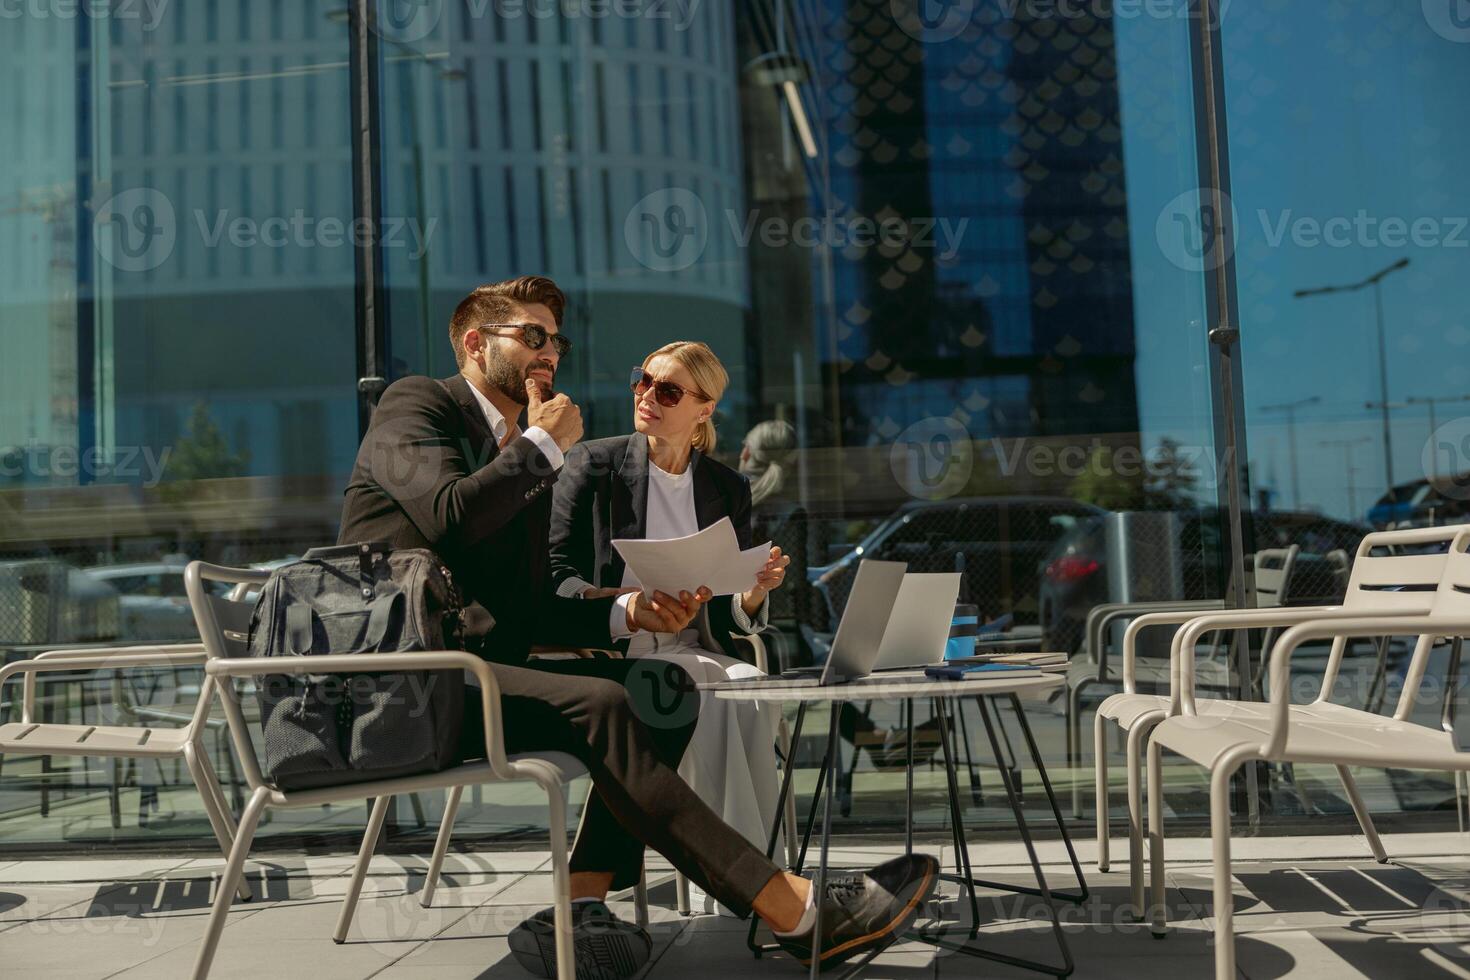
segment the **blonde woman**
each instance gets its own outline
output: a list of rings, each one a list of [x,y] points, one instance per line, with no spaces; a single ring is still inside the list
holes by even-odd
[[[752,500],[749,479],[710,457],[717,438],[712,418],[729,378],[715,353],[703,343],[675,342],[651,353],[631,375],[633,434],[582,443],[569,451],[556,485],[550,540],[552,576],[560,595],[595,598],[639,588],[611,541],[628,538],[658,540],[687,536],[729,517],[744,549],[751,547]],[[777,716],[772,706],[700,697],[698,723],[679,770],[691,787],[719,816],[758,847],[766,846],[778,790],[774,743]],[[698,682],[754,676],[757,668],[738,658],[731,633],[759,633],[769,621],[768,594],[782,585],[789,560],[775,547],[766,566],[743,594],[711,598],[697,622],[680,634],[637,633],[629,642],[627,657],[655,657],[676,662]]]

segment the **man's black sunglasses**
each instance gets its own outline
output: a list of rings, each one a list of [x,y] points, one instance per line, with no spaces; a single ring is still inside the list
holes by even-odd
[[[697,391],[688,391],[673,381],[657,381],[641,367],[637,367],[632,370],[630,386],[635,396],[641,397],[652,387],[657,403],[668,408],[676,407],[687,393],[705,401],[710,401],[708,397]]]
[[[482,324],[478,329],[489,331],[506,330],[518,331],[521,342],[532,351],[540,351],[549,340],[558,357],[566,357],[572,349],[572,341],[561,334],[550,334],[542,325],[535,323],[521,323],[517,324]],[[505,335],[497,332],[497,336]]]

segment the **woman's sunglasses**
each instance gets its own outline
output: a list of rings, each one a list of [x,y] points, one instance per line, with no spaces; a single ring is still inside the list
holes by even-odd
[[[642,368],[633,368],[630,386],[635,396],[642,397],[652,387],[657,403],[664,407],[671,408],[676,407],[687,393],[705,401],[709,401],[708,397],[696,391],[688,391],[673,381],[657,381]]]
[[[572,341],[560,334],[550,334],[542,325],[535,323],[523,323],[519,324],[483,324],[479,329],[495,332],[496,336],[506,336],[501,331],[518,331],[520,341],[531,351],[540,351],[549,340],[559,357],[566,357],[572,349]]]

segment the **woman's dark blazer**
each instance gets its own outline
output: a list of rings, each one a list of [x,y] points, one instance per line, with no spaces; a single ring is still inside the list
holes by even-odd
[[[564,597],[578,593],[577,579],[596,587],[619,587],[622,583],[626,564],[610,543],[615,539],[642,539],[646,536],[649,471],[648,437],[637,433],[580,443],[569,450],[555,485],[549,544],[552,585]],[[743,550],[752,547],[751,493],[748,478],[694,449],[691,459],[695,508],[700,530],[729,517]],[[769,601],[756,619],[753,630],[744,630],[735,620],[730,596],[712,598],[701,615],[711,639],[728,655],[744,660],[730,639],[730,633],[758,632],[767,622]]]

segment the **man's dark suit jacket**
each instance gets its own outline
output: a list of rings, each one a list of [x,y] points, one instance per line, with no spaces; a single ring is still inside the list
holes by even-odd
[[[649,482],[649,450],[647,436],[636,432],[632,434],[579,443],[569,451],[555,488],[550,538],[552,582],[558,588],[575,577],[597,587],[620,587],[626,564],[611,544],[613,539],[646,537]],[[748,478],[694,449],[691,458],[693,493],[698,524],[701,530],[728,516],[731,520],[743,550],[751,547],[751,492]],[[735,623],[729,595],[712,599],[701,612],[701,618],[707,613],[710,637],[731,657],[741,658],[730,637],[731,632],[742,632]]]
[[[346,492],[338,544],[383,541],[395,548],[430,548],[447,565],[465,597],[465,648],[488,660],[515,665],[524,664],[533,643],[585,647],[609,647],[612,601],[556,598],[549,576],[548,539],[552,487],[558,478],[533,441],[522,436],[500,451],[481,406],[463,375],[441,381],[419,376],[402,378],[385,390],[362,444]]]

